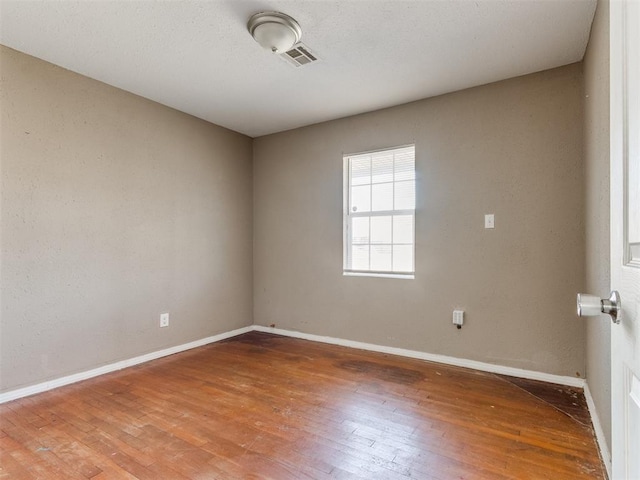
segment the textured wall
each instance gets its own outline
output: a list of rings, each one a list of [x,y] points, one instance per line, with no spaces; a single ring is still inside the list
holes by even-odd
[[[254,322],[311,333],[405,348],[564,375],[584,374],[584,324],[575,316],[575,294],[584,283],[584,206],[582,92],[581,64],[573,65],[354,117],[258,138],[254,142]],[[342,154],[416,143],[417,192],[415,280],[342,276]],[[450,324],[453,307],[466,309],[466,325],[459,331]],[[483,229],[483,214],[496,213],[496,230]]]
[[[609,2],[600,0],[598,5],[584,62],[585,106],[585,118],[586,244],[586,292],[606,296],[610,290],[609,172]],[[586,350],[587,376],[590,389],[610,451],[611,447],[610,331],[611,323],[604,317],[589,317],[584,319],[586,326]]]
[[[251,139],[2,47],[1,54],[1,270],[1,390],[9,390],[252,324],[252,224]],[[171,313],[171,326],[158,328],[160,312]]]

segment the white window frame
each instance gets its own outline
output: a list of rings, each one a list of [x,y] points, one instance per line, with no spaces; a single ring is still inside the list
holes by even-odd
[[[343,276],[359,276],[413,279],[415,278],[415,207],[412,209],[359,212],[350,212],[351,173],[350,162],[352,158],[360,156],[399,150],[409,148],[414,148],[414,173],[415,175],[415,143],[406,145],[374,150],[345,155],[343,155]],[[351,222],[351,218],[358,217],[393,216],[395,215],[410,215],[412,219],[413,242],[412,243],[412,266],[411,271],[400,271],[394,270],[386,271],[364,270],[356,270],[349,268],[352,240],[352,233],[350,228]],[[394,167],[394,177],[391,183],[395,186],[396,180]],[[392,232],[391,244],[393,256],[393,230]],[[414,175],[414,189],[416,187],[416,179]],[[371,240],[369,236],[369,249],[371,249]]]

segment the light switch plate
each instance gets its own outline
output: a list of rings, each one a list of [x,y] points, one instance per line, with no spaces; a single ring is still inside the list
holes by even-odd
[[[494,214],[485,214],[485,229],[491,229],[495,228],[495,221]]]

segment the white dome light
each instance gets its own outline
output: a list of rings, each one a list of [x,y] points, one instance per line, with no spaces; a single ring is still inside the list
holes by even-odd
[[[264,48],[274,53],[281,54],[291,49],[295,44],[299,42],[302,36],[302,30],[296,20],[285,14],[278,12],[264,12],[253,15],[249,20],[247,26],[249,31],[256,41]]]

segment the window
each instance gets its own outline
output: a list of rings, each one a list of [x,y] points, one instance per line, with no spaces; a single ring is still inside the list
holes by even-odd
[[[344,213],[344,275],[352,274],[394,276],[413,278],[414,264],[415,169],[415,145],[354,155],[344,156],[344,176],[345,190]]]

